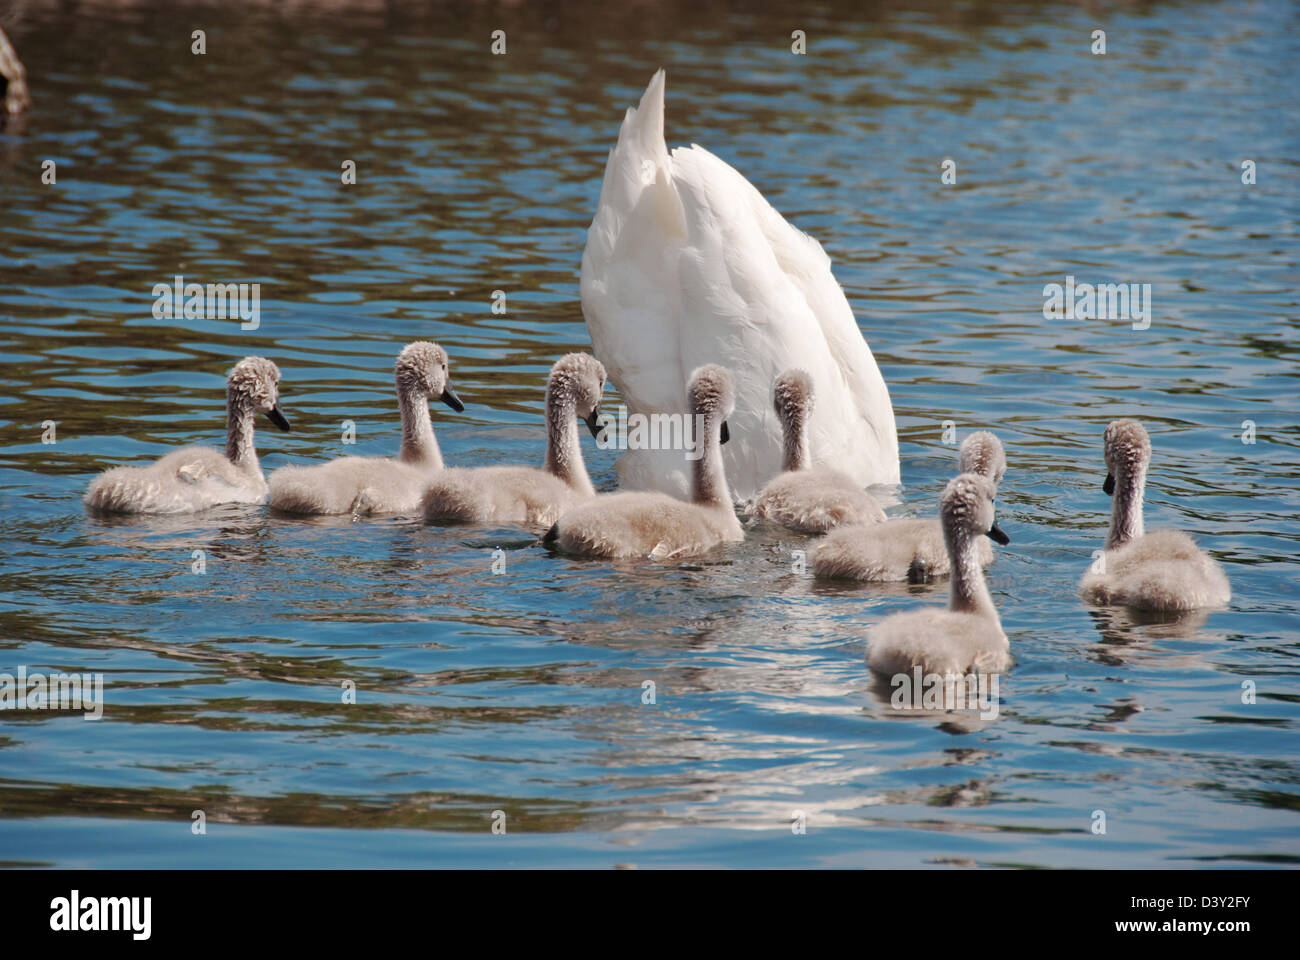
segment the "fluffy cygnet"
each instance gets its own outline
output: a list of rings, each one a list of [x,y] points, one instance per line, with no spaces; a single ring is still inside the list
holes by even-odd
[[[546,542],[569,554],[607,558],[651,557],[662,560],[699,555],[723,542],[743,540],[743,531],[733,507],[722,464],[721,445],[728,437],[726,418],[734,410],[735,394],[731,373],[716,365],[706,365],[693,372],[688,387],[689,406],[702,430],[700,455],[692,464],[692,503],[687,503],[663,494],[651,492],[624,492],[598,496],[564,514],[545,536]]]
[[[1217,562],[1199,549],[1188,535],[1174,530],[1144,533],[1142,504],[1145,481],[1151,454],[1150,440],[1144,427],[1134,419],[1120,419],[1109,423],[1104,436],[1104,456],[1109,471],[1102,489],[1113,498],[1111,523],[1104,550],[1081,580],[1081,595],[1090,603],[1165,612],[1174,612],[1227,605],[1231,595],[1228,579]]]
[[[940,501],[940,517],[951,566],[950,601],[947,609],[928,608],[893,615],[880,622],[869,634],[867,661],[872,670],[885,675],[908,674],[918,665],[925,674],[999,673],[1010,664],[1009,643],[1003,631],[977,558],[976,543],[986,536],[1003,545],[1010,541],[996,523],[994,504],[996,489],[989,479],[979,474],[961,474],[948,483]]]
[[[245,357],[232,368],[227,377],[227,440],[225,453],[211,447],[185,446],[146,466],[113,468],[95,478],[84,497],[85,506],[93,510],[111,513],[169,514],[195,512],[224,503],[261,503],[267,495],[267,483],[261,470],[254,444],[254,423],[257,412],[264,413],[278,428],[288,431],[290,425],[278,407],[279,369],[272,361],[259,357]]]
[[[811,568],[817,578],[880,582],[899,581],[922,582],[948,575],[950,566],[941,523],[937,517],[890,519],[878,524],[856,524],[835,529],[812,551]],[[995,435],[985,430],[967,435],[959,450],[959,472],[983,475],[996,486],[1004,476],[1006,467],[1003,446]],[[976,551],[981,567],[992,563],[995,556],[988,540],[977,540]]]
[[[420,341],[407,345],[396,359],[394,375],[402,425],[402,441],[397,459],[349,456],[310,466],[287,466],[273,472],[269,480],[271,507],[285,512],[305,515],[366,514],[404,514],[417,512],[423,491],[432,475],[443,469],[443,460],[434,433],[428,405],[431,399],[438,398],[457,413],[465,409],[450,383],[447,352],[436,343]]]
[[[816,534],[847,524],[882,522],[885,515],[878,502],[847,475],[837,470],[812,467],[808,442],[808,425],[814,402],[813,379],[803,370],[791,369],[778,376],[774,387],[773,404],[782,426],[783,448],[783,473],[769,482],[755,499],[750,512],[755,518],[774,521],[798,532]]]
[[[499,466],[444,471],[427,486],[421,508],[426,519],[433,522],[510,523],[536,527],[549,527],[569,508],[596,495],[584,464],[576,423],[581,418],[595,436],[599,434],[598,407],[605,383],[605,368],[588,354],[571,353],[556,361],[549,376],[546,397],[547,445],[544,469],[519,466]]]

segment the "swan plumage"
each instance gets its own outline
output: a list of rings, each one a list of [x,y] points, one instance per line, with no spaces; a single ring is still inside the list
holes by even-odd
[[[589,354],[570,353],[555,362],[548,378],[546,397],[547,445],[544,469],[519,466],[497,466],[443,471],[426,486],[421,508],[426,520],[480,523],[512,523],[541,527],[551,526],[568,508],[596,495],[584,463],[576,425],[578,420],[584,421],[593,434],[599,434],[598,409],[606,378],[605,368]]]
[[[245,357],[230,370],[227,377],[227,442],[225,452],[202,446],[185,446],[146,466],[127,466],[109,469],[94,480],[83,498],[87,508],[108,513],[174,514],[196,512],[225,503],[261,503],[267,496],[267,483],[261,471],[254,443],[255,414],[264,413],[279,429],[288,430],[290,425],[278,407],[280,371],[272,361],[259,357]]]
[[[859,487],[900,480],[896,426],[886,385],[820,244],[788,223],[739,172],[698,145],[668,150],[664,137],[664,72],[658,71],[635,109],[628,110],[605,170],[598,208],[589,230],[581,271],[582,306],[594,349],[633,414],[678,413],[690,371],[702,363],[717,363],[737,372],[733,435],[722,459],[733,495],[747,501],[781,469],[781,426],[770,409],[770,386],[780,372],[796,366],[813,376],[823,401],[809,423],[810,440],[820,463],[848,474]],[[689,476],[679,457],[663,450],[630,450],[616,465],[622,487],[689,495]]]
[[[435,342],[419,341],[407,345],[398,355],[393,369],[402,425],[402,440],[397,459],[345,456],[322,464],[285,466],[273,472],[269,480],[270,506],[283,512],[305,515],[332,515],[409,514],[417,511],[425,488],[431,476],[444,469],[444,463],[434,432],[428,406],[430,399],[439,399],[456,412],[465,409],[450,382],[447,352]]]
[[[802,370],[790,369],[778,376],[772,392],[773,407],[781,424],[783,441],[782,473],[767,483],[753,502],[749,511],[753,517],[778,523],[798,532],[817,534],[845,524],[884,522],[885,514],[878,502],[845,473],[830,468],[813,466],[807,435],[808,422],[815,407],[815,390],[811,376]]]
[[[1103,552],[1082,579],[1080,589],[1085,600],[1094,604],[1121,606],[1161,612],[1178,612],[1226,605],[1232,597],[1229,582],[1220,565],[1197,546],[1187,534],[1177,531],[1144,532],[1143,493],[1151,452],[1150,439],[1144,427],[1134,419],[1118,419],[1109,424],[1104,435],[1104,456],[1108,472],[1103,488],[1112,498],[1112,519]]]
[[[699,457],[692,464],[692,500],[688,503],[656,491],[636,491],[599,495],[565,513],[546,535],[545,541],[565,553],[592,557],[676,559],[701,554],[723,542],[743,540],[743,530],[735,513],[722,462],[721,445],[729,433],[727,420],[735,406],[732,374],[717,365],[706,365],[691,374],[688,393],[689,407],[704,431]]]
[[[948,575],[950,564],[940,518],[892,518],[881,523],[846,525],[833,530],[814,548],[810,560],[814,576],[824,579],[839,579],[876,582],[902,581],[921,582]],[[997,487],[1005,473],[1006,465],[1004,447],[995,435],[987,431],[977,431],[968,435],[959,449],[959,473],[975,473],[986,477]],[[988,539],[977,539],[975,548],[980,566],[986,566],[993,562],[994,553]]]
[[[996,523],[994,504],[996,489],[990,479],[978,474],[961,474],[948,483],[940,500],[940,516],[952,574],[948,609],[928,608],[888,616],[869,632],[867,660],[872,671],[889,676],[911,673],[918,666],[924,674],[999,673],[1010,665],[1009,644],[986,584],[976,553],[976,542],[986,536],[1004,545],[1009,540]]]

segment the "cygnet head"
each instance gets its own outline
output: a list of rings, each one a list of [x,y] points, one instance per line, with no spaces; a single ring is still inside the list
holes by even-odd
[[[1139,483],[1145,479],[1145,472],[1151,456],[1151,444],[1146,430],[1138,421],[1131,419],[1119,419],[1109,423],[1104,436],[1104,455],[1108,472],[1103,488],[1106,495],[1113,495],[1117,481],[1126,488],[1135,478]]]
[[[229,371],[227,382],[228,404],[231,410],[244,409],[264,413],[280,430],[289,431],[290,425],[278,406],[278,384],[282,376],[276,364],[265,358],[252,356],[242,359]]]
[[[434,342],[420,341],[407,345],[398,356],[395,366],[395,379],[399,393],[418,392],[429,398],[438,398],[455,412],[463,412],[464,406],[451,385],[448,370],[448,356],[445,350]]]
[[[688,398],[692,413],[705,418],[705,423],[720,423],[720,442],[725,443],[730,439],[726,419],[734,412],[735,400],[734,380],[730,372],[714,363],[697,368],[691,375],[688,387]]]
[[[773,403],[775,411],[783,424],[788,425],[805,422],[813,407],[814,395],[812,377],[801,369],[790,369],[781,374],[775,382],[773,394]]]
[[[606,372],[604,366],[592,356],[584,353],[569,353],[557,360],[550,372],[547,389],[547,409],[571,404],[578,418],[586,423],[593,436],[599,437],[601,428],[598,422],[599,406],[606,380]]]
[[[959,453],[959,473],[972,473],[981,475],[991,480],[995,486],[1001,482],[1006,470],[1005,453],[1001,441],[989,431],[978,431],[968,435],[961,445]]]
[[[806,469],[810,464],[807,432],[814,399],[812,376],[802,370],[793,368],[782,373],[775,382],[773,393],[773,405],[781,424],[783,449],[782,454],[782,471],[795,471]]]
[[[949,482],[940,499],[940,515],[946,536],[950,539],[955,533],[964,532],[967,536],[984,534],[1001,545],[1009,544],[1009,538],[996,523],[995,509],[996,487],[990,479],[982,475],[973,473],[962,473]]]

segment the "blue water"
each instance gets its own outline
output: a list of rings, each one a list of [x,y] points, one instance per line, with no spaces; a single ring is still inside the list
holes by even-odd
[[[1298,374],[1296,4],[1271,1],[1084,8],[1066,4],[845,4],[815,16],[681,4],[536,6],[509,12],[458,4],[416,13],[304,4],[287,13],[122,2],[67,15],[38,1],[3,23],[28,67],[34,109],[0,134],[0,670],[102,672],[104,719],[52,712],[0,713],[0,862],[65,866],[1231,866],[1300,863]],[[903,486],[891,514],[929,514],[956,461],[941,424],[996,430],[1009,454],[998,507],[1010,540],[988,575],[1015,656],[995,721],[897,715],[872,689],[864,663],[866,630],[886,614],[946,598],[946,586],[826,587],[793,570],[811,540],[766,527],[698,562],[613,564],[556,558],[519,530],[441,529],[406,520],[289,520],[259,508],[229,508],[198,517],[108,522],[86,516],[79,498],[94,473],[193,442],[221,443],[224,371],[246,353],[276,360],[293,433],[258,432],[264,469],[345,454],[391,455],[399,442],[391,360],[406,341],[432,338],[447,348],[466,413],[434,412],[441,448],[454,465],[540,461],[544,375],[558,354],[588,346],[576,288],[582,247],[620,118],[659,66],[667,67],[669,144],[699,142],[739,168],[789,219],[824,243],[890,387],[900,430]],[[1153,436],[1146,525],[1186,529],[1225,566],[1235,592],[1230,609],[1162,625],[1083,606],[1075,588],[1106,528],[1100,431],[1115,416],[1139,417]],[[262,322],[154,320],[150,289],[178,273],[203,281],[260,281]],[[1152,284],[1152,323],[1043,319],[1043,286],[1066,279]],[[614,488],[614,452],[584,448],[598,487]],[[208,54],[189,53],[190,20],[208,26]],[[487,52],[496,28],[510,36],[506,57]],[[1088,52],[1096,28],[1108,31],[1105,57]],[[794,28],[808,33],[808,55],[790,53]],[[339,443],[343,419],[357,423],[356,446]],[[357,185],[339,185],[345,159],[357,162]],[[944,158],[957,162],[957,184],[939,182]],[[57,183],[41,184],[42,160],[56,160]],[[1256,161],[1257,183],[1241,183],[1241,161]],[[507,292],[507,313],[491,313],[493,290]],[[42,421],[57,421],[56,443],[41,443]]]

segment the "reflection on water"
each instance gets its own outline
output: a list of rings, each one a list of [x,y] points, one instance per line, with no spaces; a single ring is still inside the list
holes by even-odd
[[[843,4],[800,16],[810,53],[791,55],[786,8],[654,3],[629,6],[311,3],[243,10],[194,4],[210,38],[201,58],[155,0],[62,6],[35,0],[4,22],[33,78],[33,112],[0,134],[0,329],[5,355],[0,456],[0,666],[104,673],[103,721],[25,710],[0,721],[0,840],[9,863],[124,865],[503,865],[1150,866],[1297,862],[1297,506],[1296,111],[1288,96],[1299,44],[1295,8],[1280,2],[1093,7],[1047,3]],[[996,430],[1009,455],[998,507],[1011,540],[988,573],[1017,662],[1000,683],[997,717],[895,710],[863,661],[868,627],[893,611],[947,601],[947,584],[818,584],[798,564],[812,541],[762,524],[742,543],[685,565],[586,562],[553,555],[520,530],[429,526],[409,520],[300,519],[234,506],[197,518],[115,519],[86,516],[79,499],[94,472],[193,442],[221,444],[224,371],[246,353],[276,360],[293,433],[258,432],[263,466],[396,451],[400,436],[390,365],[404,342],[430,337],[448,349],[465,414],[434,410],[435,431],[450,464],[541,461],[544,378],[556,355],[588,346],[576,290],[582,245],[620,118],[658,66],[667,66],[669,143],[695,139],[741,169],[781,211],[824,243],[892,390],[905,462],[891,515],[928,515],[956,462],[940,424]],[[1101,430],[1116,415],[1142,418],[1154,442],[1147,525],[1186,528],[1223,563],[1235,587],[1231,610],[1155,622],[1078,603],[1077,582],[1106,533]],[[1152,326],[1042,319],[1042,287],[1065,278],[1153,284]],[[261,328],[221,320],[155,321],[150,290],[180,273],[197,282],[261,282]],[[584,447],[597,486],[613,488],[613,453]],[[203,809],[223,845],[190,846],[193,810]],[[1099,19],[1111,46],[1103,62],[1087,52]],[[490,834],[495,810],[507,812],[509,853]],[[510,53],[492,58],[486,37],[506,28]],[[1089,815],[1107,809],[1110,834],[1092,836]],[[939,184],[943,158],[957,161],[957,185]],[[1258,161],[1257,184],[1240,183],[1241,159]],[[45,158],[57,161],[57,184],[39,182]],[[357,162],[355,187],[338,182],[347,159]],[[342,421],[355,422],[357,444],[340,445]],[[507,313],[491,312],[493,290],[507,291]]]

